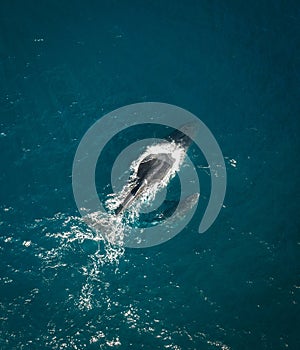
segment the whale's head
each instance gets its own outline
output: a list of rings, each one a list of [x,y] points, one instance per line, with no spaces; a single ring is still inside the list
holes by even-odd
[[[187,151],[193,139],[196,135],[199,130],[199,125],[195,122],[189,122],[184,124],[173,132],[167,137],[168,140],[172,142],[172,141],[184,148]]]

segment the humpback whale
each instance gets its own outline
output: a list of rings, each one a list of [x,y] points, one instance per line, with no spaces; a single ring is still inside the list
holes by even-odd
[[[149,189],[158,184],[163,182],[169,175],[176,160],[176,155],[169,152],[164,151],[163,146],[161,152],[162,153],[150,153],[139,162],[136,172],[130,182],[128,192],[123,200],[115,210],[113,214],[118,215],[122,213],[127,209],[143,194]],[[197,130],[195,123],[187,123],[167,136],[164,141],[175,144],[178,149],[182,150],[183,157],[184,157],[192,141],[188,135],[194,135]]]

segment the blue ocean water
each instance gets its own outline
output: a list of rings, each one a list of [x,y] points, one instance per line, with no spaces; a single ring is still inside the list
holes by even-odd
[[[19,349],[215,349],[296,349],[300,348],[299,329],[299,156],[299,88],[300,26],[299,5],[297,1],[166,1],[15,1],[1,1],[0,8],[0,253],[0,348],[4,350]],[[72,190],[72,162],[80,140],[88,128],[104,114],[127,104],[147,101],[167,102],[189,110],[203,120],[218,140],[226,161],[228,182],[225,205],[213,226],[201,235],[196,231],[209,195],[209,178],[205,170],[198,170],[203,190],[196,216],[180,234],[162,245],[146,249],[117,249],[96,244],[88,227],[80,221]],[[99,185],[109,182],[112,149],[97,170]],[[150,129],[129,130],[127,137],[149,137]],[[194,161],[203,166],[203,158],[195,156]]]

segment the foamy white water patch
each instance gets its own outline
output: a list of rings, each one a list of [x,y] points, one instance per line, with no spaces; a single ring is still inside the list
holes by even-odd
[[[179,169],[183,162],[185,155],[185,150],[174,143],[163,142],[149,147],[130,165],[131,175],[127,182],[119,193],[115,193],[108,195],[105,205],[108,210],[107,212],[98,212],[92,213],[83,217],[71,216],[67,216],[61,213],[56,214],[54,217],[35,222],[34,226],[44,226],[43,230],[46,237],[56,241],[52,248],[48,249],[39,248],[38,256],[42,261],[44,271],[49,271],[49,269],[66,268],[68,265],[68,254],[71,252],[81,248],[86,254],[86,262],[80,267],[79,271],[85,278],[78,296],[75,301],[78,307],[83,310],[90,309],[97,306],[97,301],[94,294],[105,279],[103,275],[103,269],[104,265],[117,266],[124,253],[124,237],[127,231],[132,229],[130,225],[136,220],[140,213],[143,205],[150,206],[158,192],[167,185]],[[138,169],[142,160],[149,155],[161,154],[163,153],[171,157],[172,162],[168,171],[158,183],[151,184],[151,187],[145,189],[136,201],[126,210],[126,214],[115,215],[114,211],[122,202],[134,184]],[[84,225],[88,222],[88,226]]]

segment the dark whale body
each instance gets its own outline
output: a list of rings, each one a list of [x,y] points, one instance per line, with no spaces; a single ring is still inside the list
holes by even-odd
[[[115,211],[116,216],[125,210],[148,188],[162,181],[171,169],[175,161],[171,154],[163,153],[157,154],[148,154],[139,164],[135,179],[132,182],[132,188],[126,196],[124,200]],[[195,131],[194,124],[185,124],[184,126],[168,135],[165,139],[169,142],[173,142],[187,151],[192,141],[187,135],[186,133],[190,134]]]

